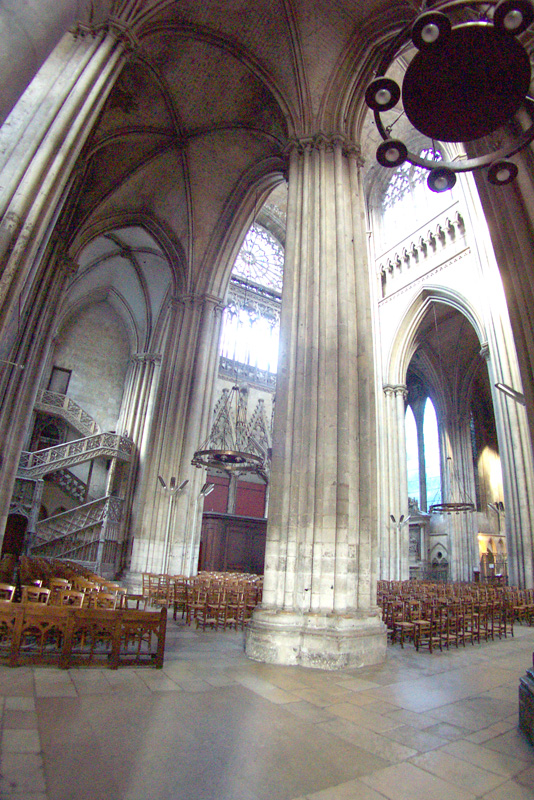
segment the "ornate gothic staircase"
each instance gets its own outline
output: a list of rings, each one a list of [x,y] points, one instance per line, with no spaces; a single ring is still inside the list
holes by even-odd
[[[29,518],[35,501],[35,487],[40,479],[53,475],[53,480],[67,494],[78,501],[85,497],[85,484],[67,469],[98,458],[115,459],[124,462],[132,461],[134,451],[133,441],[114,433],[102,432],[94,419],[69,397],[40,389],[35,407],[38,411],[63,419],[85,437],[33,452],[22,452],[19,464],[15,489],[11,505],[12,513],[22,513]],[[35,535],[31,548],[33,554],[51,558],[65,558],[95,567],[107,562],[113,565],[121,542],[121,520],[122,498],[107,496],[81,505],[36,523],[34,527]]]
[[[93,434],[100,433],[100,428],[97,422],[69,396],[47,390],[39,389],[34,409],[37,411],[61,418],[63,419],[83,436],[92,436]]]
[[[100,433],[95,435],[68,442],[38,451],[21,453],[18,473],[19,477],[29,479],[38,479],[59,469],[74,466],[100,457],[113,458],[123,461],[130,461],[133,454],[133,442],[125,437],[112,433]]]
[[[32,545],[32,554],[57,559],[65,558],[86,563],[95,564],[106,560],[104,550],[107,542],[117,542],[120,538],[120,527],[122,499],[112,496],[107,496],[38,522],[35,531],[35,539]]]

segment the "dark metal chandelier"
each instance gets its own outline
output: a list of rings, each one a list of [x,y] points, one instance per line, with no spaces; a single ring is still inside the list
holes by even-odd
[[[214,422],[207,438],[193,455],[192,466],[223,470],[229,473],[239,473],[256,472],[261,473],[264,468],[264,460],[253,438],[249,433],[246,415],[246,398],[238,385],[234,385],[231,390],[223,389],[223,398],[216,412]]]
[[[469,502],[449,502],[430,505],[429,514],[447,514],[465,512],[473,512],[475,508],[474,504]]]
[[[373,110],[377,128],[383,140],[377,151],[376,158],[383,167],[394,168],[406,161],[430,171],[427,182],[432,191],[441,192],[453,187],[457,173],[487,168],[487,179],[494,185],[507,185],[517,176],[518,168],[510,158],[534,140],[534,123],[504,144],[483,143],[487,153],[459,161],[436,161],[412,153],[402,141],[391,137],[392,125],[385,126],[380,115],[394,108],[401,99],[404,113],[414,128],[434,142],[469,143],[489,137],[510,123],[521,108],[525,108],[531,122],[534,99],[528,96],[531,80],[531,67],[529,55],[518,37],[534,22],[534,9],[530,0],[439,0],[433,3],[427,2],[413,23],[397,36],[380,64],[375,78],[365,92],[366,103]],[[407,67],[401,87],[386,74],[391,64],[411,46],[417,51]]]

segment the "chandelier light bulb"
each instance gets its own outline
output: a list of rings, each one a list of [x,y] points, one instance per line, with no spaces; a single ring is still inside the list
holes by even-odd
[[[365,97],[366,102],[370,108],[379,112],[385,111],[394,107],[399,100],[401,91],[397,83],[391,79],[381,76],[371,81],[366,90]]]
[[[504,18],[503,23],[505,28],[509,31],[515,31],[522,25],[523,21],[523,15],[519,9],[513,9],[508,12]]]
[[[492,164],[488,171],[488,179],[490,183],[500,186],[511,183],[517,175],[518,171],[517,165],[511,161],[503,160],[498,160]]]
[[[377,104],[383,106],[388,104],[391,100],[392,96],[390,91],[386,88],[382,88],[376,92],[375,96]]]
[[[389,168],[393,168],[401,165],[407,159],[407,149],[402,141],[393,139],[387,139],[378,147],[376,156],[378,161],[381,165]]]
[[[439,193],[448,190],[452,189],[456,182],[456,174],[446,167],[438,167],[430,171],[427,181],[427,184],[431,191]]]
[[[434,23],[430,23],[423,28],[421,32],[421,38],[425,43],[430,44],[436,41],[440,35],[440,31],[438,26]]]

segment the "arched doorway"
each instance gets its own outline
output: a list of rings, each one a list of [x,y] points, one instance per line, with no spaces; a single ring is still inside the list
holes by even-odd
[[[28,519],[24,516],[20,514],[10,514],[7,519],[6,528],[2,545],[1,556],[3,558],[8,555],[12,556],[17,560],[23,552],[25,535],[28,523]]]

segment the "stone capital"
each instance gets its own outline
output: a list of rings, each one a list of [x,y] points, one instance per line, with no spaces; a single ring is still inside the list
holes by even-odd
[[[491,354],[488,342],[483,342],[481,343],[480,352],[480,356],[488,362],[491,358]]]
[[[396,385],[392,384],[384,384],[383,387],[383,391],[386,396],[396,396],[402,395],[405,400],[408,395],[408,391],[406,385],[400,384]]]
[[[161,354],[155,353],[137,352],[139,353],[134,353],[131,357],[131,361],[135,363],[150,363],[155,364],[161,362]]]
[[[326,135],[323,131],[307,136],[290,139],[285,149],[286,156],[296,152],[300,155],[314,150],[326,152],[333,152],[340,148],[344,157],[357,157],[359,167],[363,162],[361,155],[361,148],[357,143],[353,142],[344,134],[335,132]]]
[[[71,32],[75,38],[79,38],[104,36],[107,34],[111,36],[123,45],[126,52],[133,53],[139,50],[139,41],[133,29],[133,25],[122,20],[118,17],[112,16],[106,22],[99,25],[93,25],[89,23],[78,22],[72,27]]]
[[[204,294],[199,295],[193,294],[185,294],[180,296],[173,296],[170,301],[171,307],[175,310],[179,308],[187,308],[191,310],[201,310],[211,305],[215,313],[222,313],[225,307],[225,305],[220,298],[212,295]]]

